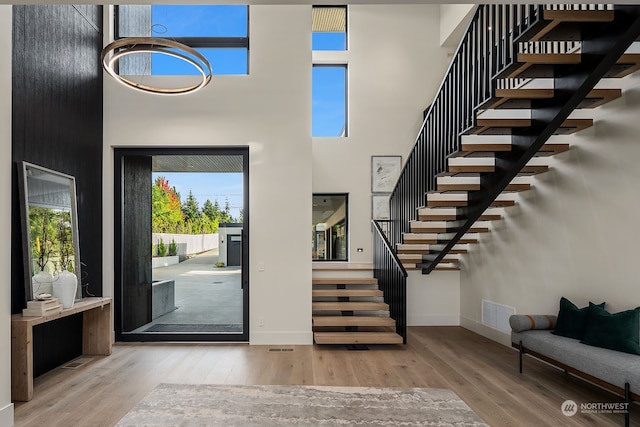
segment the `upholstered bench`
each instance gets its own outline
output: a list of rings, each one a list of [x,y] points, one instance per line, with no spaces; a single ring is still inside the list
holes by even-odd
[[[624,396],[626,402],[640,401],[640,356],[619,351],[583,344],[579,339],[569,338],[551,333],[556,324],[557,316],[540,316],[514,315],[510,318],[512,346],[519,349],[519,369],[522,374],[523,360],[523,355],[528,354],[560,368],[567,372],[583,378],[609,390]],[[628,414],[624,423],[628,426]]]

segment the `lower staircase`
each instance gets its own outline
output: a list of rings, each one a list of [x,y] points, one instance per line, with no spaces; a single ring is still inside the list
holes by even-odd
[[[335,344],[353,346],[380,344],[403,344],[403,337],[396,333],[396,321],[390,317],[388,304],[384,302],[384,293],[378,286],[378,279],[372,277],[372,264],[353,264],[333,265],[321,263],[314,267],[313,277],[312,302],[313,317],[312,317],[314,340],[315,344]]]

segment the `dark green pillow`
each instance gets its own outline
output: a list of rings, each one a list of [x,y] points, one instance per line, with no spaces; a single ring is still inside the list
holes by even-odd
[[[640,346],[639,342],[640,328],[640,307],[634,309],[612,314],[601,308],[590,303],[588,314],[588,319],[584,337],[582,343],[594,346],[640,355]]]
[[[563,296],[560,301],[560,306],[556,325],[553,334],[575,339],[583,339],[586,327],[589,307],[588,306],[580,309],[574,304]],[[605,304],[604,302],[596,306],[604,309]]]

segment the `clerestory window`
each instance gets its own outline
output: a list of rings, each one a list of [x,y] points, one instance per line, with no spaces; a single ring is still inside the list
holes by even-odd
[[[116,6],[116,38],[133,37],[159,37],[171,39],[187,45],[197,50],[208,59],[215,75],[247,75],[249,68],[248,5],[161,5],[124,5]],[[198,74],[197,70],[185,63],[167,55],[143,54],[122,58],[119,62],[119,73],[123,75],[189,75]]]

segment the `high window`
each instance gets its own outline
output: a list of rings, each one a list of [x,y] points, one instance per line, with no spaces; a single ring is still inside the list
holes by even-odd
[[[213,74],[248,74],[249,47],[248,26],[248,5],[162,5],[119,5],[116,10],[116,38],[131,37],[161,37],[177,41],[196,49],[208,59],[212,66]],[[119,63],[119,72],[123,75],[190,75],[199,73],[196,69],[181,61],[166,55],[152,54],[140,54],[122,58]]]
[[[312,10],[312,20],[313,24],[312,31],[312,50],[347,50],[347,10],[346,6],[314,6]]]
[[[347,65],[314,65],[312,73],[312,136],[317,137],[342,137],[346,136],[347,100]]]

